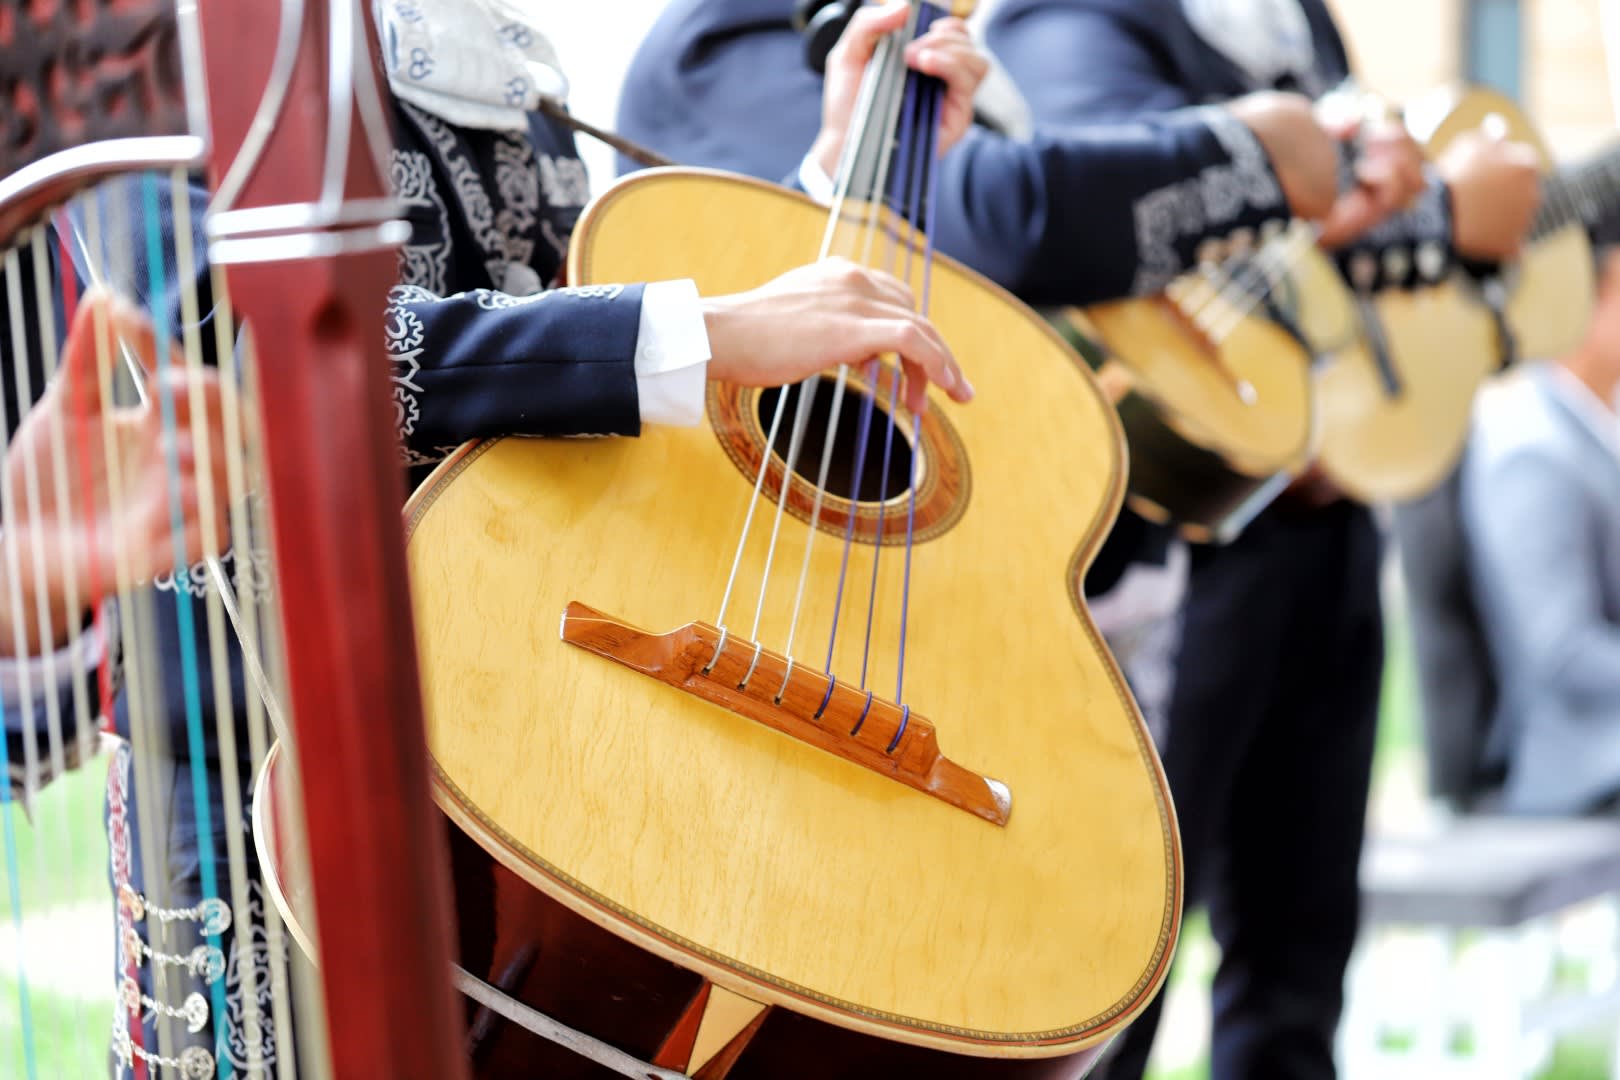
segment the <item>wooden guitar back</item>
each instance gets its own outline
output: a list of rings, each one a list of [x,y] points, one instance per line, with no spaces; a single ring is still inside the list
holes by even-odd
[[[1068,1055],[1114,1035],[1159,989],[1176,939],[1180,909],[1179,847],[1162,774],[1135,707],[1078,597],[1078,580],[1122,502],[1121,436],[1112,412],[1078,359],[1033,314],[971,273],[941,259],[933,268],[933,316],[979,391],[971,407],[930,406],[948,432],[924,455],[922,487],[947,481],[953,495],[914,553],[905,700],[936,727],[945,754],[1008,785],[1013,811],[1003,828],[558,640],[558,616],[574,599],[658,633],[715,616],[754,479],[732,459],[740,444],[763,439],[754,395],[711,389],[711,412],[726,428],[652,429],[637,441],[500,441],[468,449],[441,469],[412,502],[409,541],[439,799],[449,815],[507,868],[587,919],[750,998],[866,1034],[957,1053],[1023,1059]],[[720,174],[655,170],[604,193],[582,219],[569,269],[576,285],[692,277],[706,295],[749,289],[815,257],[827,217],[807,200],[770,186]],[[841,544],[823,531],[813,551],[797,658],[819,670],[825,660]],[[809,528],[788,515],[759,640],[781,649]],[[891,546],[880,564],[872,687],[892,697],[902,561]],[[856,544],[834,673],[856,680],[873,545]],[[769,518],[747,550],[731,631],[748,636]]]
[[[1161,405],[1167,415],[1189,440],[1219,453],[1236,471],[1261,478],[1302,464],[1309,453],[1312,435],[1308,361],[1298,346],[1282,329],[1262,318],[1245,318],[1240,306],[1218,297],[1199,303],[1160,297],[1093,305],[1085,313],[1113,356],[1131,370],[1139,393]],[[1206,338],[1186,315],[1189,308],[1231,330],[1217,341]]]
[[[1373,324],[1361,340],[1335,352],[1318,381],[1321,433],[1320,464],[1336,484],[1352,497],[1365,502],[1406,501],[1431,491],[1454,468],[1466,441],[1475,392],[1499,365],[1502,343],[1497,324],[1473,284],[1459,273],[1444,283],[1411,291],[1389,290],[1379,295],[1370,307]],[[1498,95],[1483,91],[1446,91],[1415,103],[1407,112],[1409,128],[1435,157],[1463,132],[1478,128],[1494,111],[1520,125],[1518,110]],[[1378,359],[1379,340],[1384,343],[1385,364]]]
[[[1499,339],[1495,324],[1462,283],[1447,283],[1417,292],[1386,292],[1375,301],[1376,314],[1390,348],[1389,356],[1396,383],[1387,383],[1368,343],[1360,343],[1338,352],[1319,374],[1317,385],[1322,437],[1319,455],[1323,470],[1350,496],[1364,502],[1409,500],[1432,490],[1453,469],[1466,441],[1474,393],[1498,363]]]

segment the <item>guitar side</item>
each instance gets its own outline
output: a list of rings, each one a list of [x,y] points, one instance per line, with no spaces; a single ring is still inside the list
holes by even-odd
[[[502,441],[465,452],[438,472],[412,504],[410,544],[441,806],[502,866],[566,909],[641,949],[752,999],[845,1032],[991,1063],[1073,1059],[1068,1075],[1144,1007],[1162,985],[1180,924],[1180,855],[1169,793],[1142,721],[1078,594],[1079,579],[1123,499],[1120,428],[1093,381],[1047,326],[981,279],[942,259],[932,271],[935,320],[980,392],[970,408],[933,404],[962,450],[955,500],[915,550],[905,698],[930,720],[948,757],[1007,785],[1013,810],[1004,827],[557,639],[557,616],[576,600],[660,634],[714,614],[753,477],[734,460],[736,430],[758,439],[755,398],[738,397],[727,414],[711,390],[711,428],[650,430],[636,442]],[[813,255],[826,218],[812,203],[767,185],[709,173],[649,173],[619,184],[588,210],[571,270],[576,283],[690,276],[710,295],[753,287]],[[874,641],[897,637],[902,564],[892,548],[880,566]],[[792,513],[782,521],[788,596],[810,526]],[[811,581],[836,581],[840,546],[822,537],[810,563]],[[804,620],[825,639],[835,597],[822,590],[805,597]],[[773,647],[788,636],[786,602],[768,610],[759,640]],[[859,672],[860,641],[841,638],[833,670]],[[922,486],[955,468],[943,450],[924,455]],[[756,530],[747,564],[762,565],[766,530]],[[856,547],[861,573],[870,573],[870,544]]]

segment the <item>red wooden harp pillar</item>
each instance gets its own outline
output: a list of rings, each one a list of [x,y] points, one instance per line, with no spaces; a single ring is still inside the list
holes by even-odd
[[[216,202],[207,222],[210,258],[227,275],[232,301],[260,357],[258,427],[279,579],[279,654],[296,741],[323,997],[332,1076],[462,1078],[459,1002],[450,985],[451,906],[442,825],[431,799],[401,515],[404,494],[383,328],[384,296],[396,277],[395,248],[408,233],[387,190],[389,140],[367,0],[0,0],[0,249],[39,224],[79,190],[124,171],[191,168],[204,161]]]
[[[382,335],[385,296],[396,277],[395,248],[406,234],[386,193],[386,116],[373,63],[375,34],[365,0],[201,0],[200,9],[212,142],[210,182],[217,191],[240,180],[228,212],[209,221],[212,259],[226,268],[234,302],[255,335],[261,364],[260,397],[276,556],[283,573],[280,606],[290,707],[304,736],[297,742],[334,1076],[460,1077],[466,1072],[458,1036],[460,1012],[449,981],[451,911],[442,828],[431,801],[400,511],[404,495],[389,371]]]

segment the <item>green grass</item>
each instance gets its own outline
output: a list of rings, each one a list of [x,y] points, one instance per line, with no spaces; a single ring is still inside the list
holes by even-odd
[[[12,979],[0,975],[0,1045],[0,1075],[12,1080],[67,1080],[106,1075],[112,1004],[111,993],[103,1000],[94,1000],[36,991],[28,995],[34,1041],[35,1069],[31,1075],[26,1065],[18,983]]]
[[[66,1080],[105,1075],[112,1003],[111,970],[101,979],[92,974],[72,981],[85,996],[59,991],[66,965],[80,965],[74,957],[86,952],[97,956],[96,945],[108,950],[113,928],[102,806],[106,772],[105,760],[96,760],[40,793],[31,823],[16,804],[10,807],[21,905],[14,908],[7,862],[0,862],[0,1076],[8,1080]],[[17,977],[16,925],[66,907],[105,912],[100,918],[72,924],[73,933],[106,935],[101,942],[78,942],[26,931],[22,970],[30,986],[26,998],[35,1058],[32,1074],[25,1063],[22,980]]]
[[[103,815],[107,763],[100,757],[83,768],[64,777],[40,793],[30,821],[16,805],[13,811],[23,895],[22,911],[25,916],[44,907],[84,901],[108,896],[108,860]],[[1,911],[7,919],[11,916],[8,898],[0,898]]]

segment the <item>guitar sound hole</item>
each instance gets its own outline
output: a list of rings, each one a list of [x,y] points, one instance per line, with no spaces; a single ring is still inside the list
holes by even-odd
[[[909,491],[913,449],[905,428],[897,427],[893,437],[886,485],[884,480],[883,459],[888,435],[889,413],[881,402],[873,406],[858,496],[852,493],[860,419],[872,397],[851,382],[846,388],[833,441],[833,449],[826,488],[834,496],[861,502],[875,502],[904,495]],[[794,472],[813,489],[819,477],[836,383],[832,378],[821,378],[812,403]],[[787,402],[773,447],[781,460],[787,461],[801,389],[797,386],[786,388]],[[768,434],[782,390],[772,388],[760,393],[757,409],[761,430]]]

